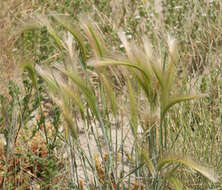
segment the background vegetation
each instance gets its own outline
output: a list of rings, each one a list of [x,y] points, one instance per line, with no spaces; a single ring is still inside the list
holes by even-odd
[[[222,139],[221,131],[222,115],[222,100],[221,53],[222,3],[218,0],[185,1],[179,0],[150,1],[108,0],[64,0],[60,2],[53,0],[44,1],[38,0],[31,1],[27,0],[14,1],[0,0],[0,61],[1,67],[0,86],[1,92],[0,139],[0,189],[155,189],[221,189]]]

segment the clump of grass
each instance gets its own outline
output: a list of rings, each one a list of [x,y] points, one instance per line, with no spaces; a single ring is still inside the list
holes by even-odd
[[[77,189],[144,189],[173,188],[177,189],[188,188],[195,189],[219,188],[220,184],[209,183],[203,175],[214,181],[218,178],[212,171],[196,163],[189,157],[181,157],[190,154],[199,160],[220,169],[220,148],[221,136],[219,131],[220,121],[220,68],[218,63],[220,59],[220,37],[221,3],[217,1],[203,3],[195,2],[186,3],[180,1],[165,1],[161,6],[155,2],[141,1],[112,1],[109,8],[108,2],[100,1],[98,5],[94,5],[94,0],[77,10],[87,9],[87,5],[93,5],[95,19],[101,18],[98,25],[86,17],[75,24],[52,12],[53,22],[49,17],[38,15],[27,25],[25,30],[19,30],[24,34],[19,42],[24,42],[23,57],[29,57],[42,65],[51,62],[51,67],[36,66],[36,71],[47,81],[51,96],[55,103],[60,106],[66,126],[64,126],[64,134],[56,129],[58,136],[65,142],[70,159],[70,187]],[[65,4],[70,3],[66,11],[73,12],[72,6],[81,5],[81,1],[65,1],[58,5],[52,1],[44,4],[44,12],[56,8],[62,13]],[[179,60],[175,41],[169,38],[169,48],[166,42],[167,37],[166,30],[180,40],[181,50]],[[103,171],[104,179],[110,179],[104,183],[100,179],[100,171],[97,167],[99,163]],[[35,71],[31,65],[24,65],[31,75],[35,76]],[[125,32],[119,33],[119,39],[115,29],[121,26]],[[183,172],[184,165],[197,173]],[[112,50],[120,50],[121,56],[113,56]],[[193,96],[181,96],[189,90],[193,92]],[[141,34],[146,33],[152,43],[147,38],[141,38]],[[43,138],[47,137],[48,131],[43,129]],[[197,101],[188,102],[188,100],[199,98],[205,97]],[[200,91],[209,95],[194,95]],[[117,153],[121,153],[121,163],[117,158]],[[29,4],[24,5],[36,6],[36,1]],[[50,146],[53,141],[49,136],[48,141]],[[93,156],[95,152],[98,156],[97,162]],[[118,44],[120,38],[123,45]],[[30,54],[30,46],[34,51]],[[34,40],[37,46],[32,46]],[[32,32],[25,32],[30,28]],[[39,91],[34,87],[32,91]],[[121,18],[117,21],[111,19]],[[123,82],[126,86],[119,85]],[[99,24],[103,32],[98,28]],[[43,5],[40,1],[38,6]],[[36,79],[32,78],[33,84]],[[37,99],[42,96],[41,92]],[[164,10],[162,12],[155,8]]]
[[[106,66],[119,65],[127,68],[127,75],[133,78],[136,82],[132,83],[128,78],[128,84],[129,100],[131,109],[131,119],[129,123],[134,139],[134,149],[131,155],[135,161],[135,169],[124,176],[123,179],[118,177],[117,163],[114,162],[113,156],[117,154],[117,144],[113,145],[110,115],[114,114],[117,121],[118,119],[117,114],[116,101],[115,94],[104,74],[104,70],[97,70],[99,78],[101,76],[101,81],[98,88],[93,88],[88,72],[85,48],[81,46],[84,44],[77,35],[77,32],[67,26],[65,21],[56,18],[70,32],[80,45],[81,49],[81,57],[86,57],[79,62],[70,58],[70,63],[65,67],[54,65],[54,70],[44,68],[37,66],[35,68],[38,74],[45,79],[51,90],[52,96],[62,108],[64,118],[67,123],[68,132],[67,143],[74,143],[69,147],[75,149],[77,154],[70,159],[79,160],[83,165],[84,176],[87,181],[89,174],[85,166],[89,164],[94,176],[94,186],[100,189],[109,188],[120,187],[120,181],[133,174],[148,180],[143,182],[150,188],[169,188],[168,180],[176,189],[182,189],[182,185],[175,174],[178,166],[182,164],[192,169],[196,170],[208,178],[215,182],[218,180],[216,175],[213,175],[211,171],[199,165],[193,161],[171,153],[169,134],[169,130],[166,121],[167,114],[172,106],[178,103],[204,97],[204,95],[196,95],[188,96],[172,94],[175,74],[175,64],[178,59],[178,55],[176,41],[170,37],[168,40],[168,55],[163,61],[157,58],[145,37],[143,47],[128,42],[123,32],[118,33],[126,51],[126,59],[106,59],[105,46],[100,33],[95,29],[93,25],[87,22],[82,24],[83,30],[84,31],[97,59],[90,65],[97,68]],[[72,47],[64,43],[56,33],[49,22],[41,22],[49,28],[49,32],[57,45],[61,49],[71,58],[73,58],[70,51],[66,52],[67,47]],[[81,146],[81,139],[79,139],[78,124],[79,120],[76,114],[76,111],[80,113],[87,139],[87,146],[89,153],[87,154]],[[134,85],[137,89],[141,89],[146,99],[146,103],[144,108],[145,115],[152,115],[145,124],[140,117],[140,103],[139,94],[134,94]],[[89,142],[89,138],[92,134],[98,151],[104,164],[104,168],[102,169],[97,157],[93,158]],[[76,70],[72,70],[71,64],[75,69],[79,66],[72,63],[76,63],[84,66],[81,74]],[[105,111],[107,107],[106,99],[109,99],[111,103],[111,108],[109,112]],[[75,169],[75,179],[79,186],[83,186],[78,182],[80,177]],[[104,139],[104,147],[99,140],[99,129]],[[145,135],[138,135],[138,128],[141,127]],[[104,159],[103,154],[104,149],[108,152],[106,160]],[[121,145],[124,146],[124,141],[122,137]],[[95,96],[97,91],[99,91],[99,97]],[[91,128],[91,133],[87,128],[87,126]],[[70,134],[73,138],[70,142]],[[62,75],[67,76],[64,80]],[[46,20],[45,17],[40,20]],[[83,106],[85,101],[86,107]],[[158,117],[154,116],[158,113]],[[152,124],[152,126],[146,125]],[[109,180],[105,182],[105,179]],[[172,145],[176,142],[175,140]]]
[[[129,60],[120,61],[122,60],[110,60],[100,61],[95,65],[98,67],[110,65],[123,65],[129,68],[130,73],[132,73],[138,83],[144,91],[148,101],[150,107],[149,114],[152,114],[153,110],[160,110],[159,121],[159,126],[154,126],[154,130],[150,132],[144,146],[142,147],[146,146],[145,150],[149,150],[149,151],[145,152],[143,147],[141,154],[143,158],[146,162],[149,169],[152,175],[159,178],[158,174],[162,167],[154,167],[156,162],[158,166],[165,159],[163,155],[167,155],[171,151],[168,146],[169,142],[168,138],[169,129],[165,122],[166,114],[171,107],[176,104],[181,102],[203,97],[205,95],[194,95],[190,96],[176,95],[171,95],[172,87],[174,79],[175,62],[177,61],[177,55],[175,43],[174,39],[169,39],[168,43],[169,49],[168,62],[162,62],[162,66],[159,60],[154,57],[150,49],[147,48],[147,44],[144,44],[145,53],[141,53],[133,43],[131,44],[128,43],[123,33],[120,33],[120,37],[125,47],[126,52]],[[215,179],[215,176],[210,174],[210,172],[206,175],[204,167],[200,170],[199,164],[191,164],[194,163],[184,158],[183,164],[186,163],[185,165],[192,168],[197,170],[207,177],[215,182],[217,181],[217,176]],[[169,177],[169,179],[173,179],[172,183],[179,189],[179,186],[176,185],[174,180],[179,181],[175,177],[171,178],[170,177],[172,173],[164,174]],[[167,159],[170,163],[174,163],[173,157],[171,156],[172,159]],[[137,142],[138,140],[137,133],[133,133]],[[135,103],[131,100],[131,107],[135,107]],[[156,84],[160,88],[155,88]],[[130,88],[128,92],[133,92]],[[167,187],[163,184],[162,184],[165,189]],[[137,130],[138,126],[134,126]],[[136,69],[140,72],[135,72]],[[154,151],[150,151],[152,149]],[[149,160],[156,160],[152,161]]]

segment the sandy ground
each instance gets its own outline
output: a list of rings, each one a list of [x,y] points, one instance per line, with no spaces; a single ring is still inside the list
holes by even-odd
[[[132,168],[128,158],[127,158],[126,154],[130,154],[133,146],[134,140],[134,138],[131,132],[130,126],[128,125],[127,118],[124,118],[124,125],[119,128],[118,127],[116,131],[115,124],[113,127],[111,131],[111,136],[113,149],[115,150],[117,146],[118,155],[121,156],[118,158],[124,162],[119,164],[120,167],[116,168],[119,175],[120,173],[124,166],[124,169],[126,175]],[[82,128],[83,124],[81,122],[77,125],[79,125],[81,129],[81,133],[79,135],[79,141],[82,149],[86,156],[90,159],[90,155],[89,150],[91,153],[93,158],[94,155],[99,155],[99,152],[97,144],[93,136],[93,135],[88,132]],[[98,126],[90,126],[93,127],[95,132],[97,129],[99,142],[102,146],[102,151],[106,154],[107,150],[102,131]],[[83,164],[78,157],[78,153],[76,153],[77,157],[76,162],[79,179],[82,179],[85,183],[86,181],[83,169]],[[88,164],[87,168],[90,179],[93,179],[93,175],[92,170]],[[66,152],[65,157],[69,157],[70,159],[70,152]],[[121,139],[125,139],[124,144],[121,144]],[[122,158],[121,147],[123,145],[123,156]],[[102,163],[102,160],[100,156],[98,156],[100,162]],[[71,175],[75,176],[74,174]]]

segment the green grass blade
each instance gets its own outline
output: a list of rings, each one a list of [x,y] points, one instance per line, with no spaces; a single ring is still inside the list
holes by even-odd
[[[54,29],[50,23],[49,19],[45,16],[39,15],[37,15],[37,19],[38,19],[41,25],[46,27],[50,35],[54,40],[57,46],[60,50],[62,50],[64,46],[62,41],[58,35],[57,34],[57,33]]]
[[[180,182],[178,178],[177,178],[173,175],[172,175],[167,178],[172,185],[173,185],[176,190],[183,190],[183,186]]]
[[[90,44],[90,45],[94,51],[96,55],[96,56],[100,57],[104,57],[106,53],[106,49],[105,44],[103,39],[102,34],[103,33],[99,32],[99,27],[90,19],[86,16],[84,16],[86,15],[82,16],[81,20],[83,20],[82,27],[87,37]]]
[[[68,86],[63,86],[64,94],[67,95],[73,100],[74,104],[75,104],[79,107],[81,112],[84,113],[84,107],[82,103],[78,94],[78,93],[72,91],[71,88],[67,87]]]
[[[86,49],[84,44],[83,35],[82,37],[80,30],[79,32],[78,27],[77,25],[73,26],[72,26],[67,22],[68,21],[58,16],[54,15],[53,18],[67,30],[71,33],[76,40],[80,46],[81,52],[83,56],[84,62],[85,64],[86,60]]]
[[[171,61],[167,66],[167,67],[164,73],[164,87],[165,93],[169,94],[173,83],[174,77],[175,66]]]
[[[138,109],[136,100],[136,96],[133,89],[132,85],[128,77],[127,78],[128,93],[129,95],[130,107],[131,119],[133,123],[134,124],[132,125],[137,127],[138,123]],[[137,128],[136,131],[137,133]]]
[[[98,119],[99,119],[99,115],[98,111],[97,100],[93,93],[92,89],[90,89],[87,85],[86,86],[87,82],[81,79],[76,73],[66,72],[64,73],[79,87],[84,94],[91,109],[97,118]]]
[[[59,36],[58,36],[56,31],[54,29],[50,23],[50,22],[46,16],[40,15],[36,15],[33,19],[22,26],[18,29],[16,31],[12,36],[18,38],[20,35],[21,34],[25,32],[25,31],[41,29],[42,27],[46,27],[49,34],[54,40],[57,46],[60,50],[62,50],[64,46],[63,47],[63,43]]]
[[[120,183],[126,178],[132,174],[136,173],[136,171],[143,167],[145,163],[140,164],[138,167],[137,167],[134,169],[130,170],[128,174],[122,177],[118,182],[119,183]]]
[[[169,109],[174,105],[178,103],[191,100],[205,97],[207,95],[201,94],[200,95],[188,96],[181,96],[170,98],[167,103],[167,104],[164,105],[161,111],[162,112],[162,116],[164,116]]]
[[[213,182],[217,182],[218,181],[218,177],[214,172],[213,170],[206,168],[198,164],[192,160],[183,156],[178,156],[170,155],[163,158],[158,162],[157,166],[159,171],[167,164],[172,163],[179,163],[184,165],[188,167],[197,171],[209,179]]]
[[[35,65],[35,69],[38,74],[46,81],[51,91],[52,90],[54,92],[60,93],[60,89],[61,90],[59,86],[58,87],[58,82],[57,84],[53,78],[52,80],[52,78],[49,72],[48,72],[40,67],[41,66]]]
[[[105,60],[103,61],[98,61],[95,65],[91,65],[97,67],[101,67],[113,65],[120,65],[134,68],[138,70],[143,74],[147,81],[149,81],[150,84],[151,79],[151,75],[150,77],[149,73],[145,72],[145,70],[142,66],[126,61],[110,60]]]
[[[67,108],[66,109],[64,105],[63,110],[62,108],[64,118],[67,124],[67,126],[72,135],[74,139],[77,139],[78,138],[78,134],[76,126],[73,121],[72,118],[69,113],[69,109],[68,111]]]
[[[99,56],[100,57],[104,57],[105,53],[104,49],[105,50],[104,46],[102,46],[102,44],[97,36],[97,35],[94,30],[92,26],[90,25],[88,25],[88,28],[92,37],[92,38],[95,42],[97,51],[97,53]]]
[[[34,88],[37,89],[37,85],[36,74],[35,69],[34,69],[32,64],[28,62],[27,62],[23,64],[22,64],[21,68],[23,72],[24,71],[26,70],[28,73],[30,78],[31,78]]]
[[[116,116],[118,111],[117,108],[118,110],[116,103],[115,95],[113,90],[104,74],[100,74],[103,84],[104,85],[107,96],[110,102],[113,114]]]
[[[149,102],[152,102],[153,98],[152,100],[152,90],[150,85],[148,81],[142,79],[141,76],[138,75],[138,74],[131,70],[132,75],[133,75],[144,91],[147,98]]]
[[[159,82],[162,89],[164,88],[164,85],[163,74],[161,70],[158,66],[153,63],[152,65],[151,63],[152,69],[156,77]]]
[[[156,171],[154,166],[151,160],[150,160],[148,152],[141,151],[141,156],[140,154],[142,161],[144,161],[149,169],[150,173],[151,172],[153,178],[156,174]]]

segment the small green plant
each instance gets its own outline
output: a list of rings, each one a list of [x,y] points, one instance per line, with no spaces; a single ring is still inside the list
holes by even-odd
[[[27,172],[34,173],[31,175],[37,175],[40,179],[42,175],[44,177],[41,180],[50,186],[50,180],[55,178],[55,173],[59,168],[62,163],[55,160],[54,152],[54,148],[58,146],[57,142],[58,140],[58,126],[60,122],[60,114],[58,107],[51,111],[53,114],[50,121],[55,132],[51,135],[48,134],[49,129],[47,127],[47,133],[42,132],[44,128],[43,125],[47,123],[45,116],[42,109],[42,102],[46,99],[42,96],[44,93],[44,89],[41,83],[42,80],[35,77],[34,73],[30,72],[32,80],[27,77],[27,73],[24,73],[23,80],[23,90],[11,80],[9,84],[9,93],[10,97],[1,96],[1,136],[2,134],[1,143],[1,162],[0,166],[1,170],[1,188],[5,189],[9,188],[10,183],[13,186],[25,187],[24,183],[30,184],[30,177],[25,173]],[[27,152],[23,152],[21,144],[26,143]],[[35,90],[38,90],[40,96],[34,94]],[[40,118],[37,118],[38,112],[40,112]],[[31,160],[27,158],[31,157],[30,156],[35,158]],[[38,134],[43,133],[42,137]],[[30,71],[30,68],[26,67]],[[35,120],[37,121],[35,126]]]

